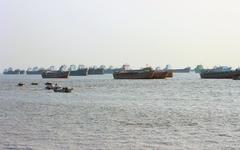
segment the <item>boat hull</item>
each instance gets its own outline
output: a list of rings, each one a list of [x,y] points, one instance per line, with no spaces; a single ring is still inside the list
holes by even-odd
[[[87,68],[85,69],[81,69],[73,71],[70,71],[70,76],[87,76],[88,74],[88,69]]]
[[[205,71],[205,72],[200,73],[201,78],[206,79],[232,79],[237,76],[240,76],[240,71],[232,71],[216,72],[209,72]]]
[[[115,79],[153,79],[154,75],[154,71],[150,71],[152,72],[140,72],[142,73],[136,72],[117,72],[113,73],[114,80]]]
[[[47,71],[45,72],[44,72],[40,75],[42,75],[42,78],[68,78],[68,77],[70,73],[69,71]]]
[[[173,73],[172,72],[164,71],[155,71],[153,77],[153,79],[164,79],[168,77],[168,78],[172,77]]]

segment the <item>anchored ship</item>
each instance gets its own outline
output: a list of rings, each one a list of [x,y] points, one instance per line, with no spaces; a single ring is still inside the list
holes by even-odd
[[[59,70],[55,71],[49,70],[45,71],[41,74],[42,76],[42,78],[68,78],[68,77],[70,73],[70,71],[64,71],[65,67],[66,66],[61,66]]]
[[[70,73],[70,76],[87,76],[88,74],[88,68],[87,68],[83,65],[79,65],[77,70],[75,65],[71,65],[69,69]]]
[[[114,72],[113,75],[114,79],[163,79],[167,78],[168,72],[166,71],[156,71],[151,68],[152,67],[147,67],[142,69],[136,70],[126,70],[123,65],[123,70],[118,72]]]
[[[10,67],[10,68],[4,70],[3,74],[6,75],[20,75],[25,74],[25,70],[22,70],[18,69],[14,70]]]
[[[232,79],[237,77],[240,76],[240,70],[232,70],[231,67],[221,66],[219,67],[215,67],[212,69],[204,69],[200,74],[201,78],[206,79]]]
[[[95,66],[94,67],[90,67],[88,71],[88,75],[103,75],[104,73],[104,67],[99,67],[99,68]]]

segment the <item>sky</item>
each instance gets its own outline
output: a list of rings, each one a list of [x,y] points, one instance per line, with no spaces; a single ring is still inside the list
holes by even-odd
[[[107,65],[120,66],[127,63],[132,66],[138,67],[147,65],[164,67],[166,64],[170,64],[173,68],[182,68],[188,66],[194,67],[200,63],[207,67],[212,67],[216,65],[226,65],[234,67],[240,66],[240,1],[238,0],[0,0],[0,70],[8,67],[21,68],[26,68],[35,66],[46,67],[54,65],[58,66],[62,64],[70,65],[73,64],[84,64],[88,66],[99,65]]]

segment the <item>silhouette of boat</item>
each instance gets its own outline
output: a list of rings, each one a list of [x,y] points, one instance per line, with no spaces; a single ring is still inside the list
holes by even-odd
[[[27,69],[26,74],[29,75],[40,75],[45,71],[47,71],[43,68],[38,69],[38,67],[34,67],[33,69],[29,68]]]
[[[115,79],[165,79],[167,77],[168,73],[167,71],[156,71],[151,68],[152,67],[147,67],[142,69],[136,70],[126,70],[124,66],[123,65],[123,70],[116,72],[113,73],[114,80]]]
[[[64,71],[65,66],[61,66],[59,70],[55,71],[48,70],[43,72],[41,75],[42,75],[42,78],[68,78],[68,77],[70,73],[70,71]]]
[[[13,70],[10,66],[10,68],[4,70],[3,74],[6,75],[21,75],[25,74],[25,70],[21,70],[19,69]]]
[[[88,71],[88,75],[103,75],[104,73],[104,67],[99,67],[98,69],[95,65],[95,67],[90,67]]]
[[[233,79],[238,77],[239,75],[240,77],[240,70],[232,70],[231,67],[219,66],[221,67],[216,67],[212,69],[204,69],[200,74],[201,78],[206,79]]]
[[[79,65],[77,70],[75,65],[71,65],[69,69],[70,71],[70,76],[87,76],[88,74],[88,68],[87,68],[83,65]]]

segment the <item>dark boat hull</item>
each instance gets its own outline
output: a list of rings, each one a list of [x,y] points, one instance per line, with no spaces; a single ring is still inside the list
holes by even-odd
[[[233,71],[217,72],[210,72],[204,71],[206,72],[203,72],[200,74],[201,78],[206,79],[232,79],[237,76],[240,76],[240,71]]]
[[[70,76],[87,76],[88,74],[88,69],[78,69],[80,70],[70,71]]]
[[[42,78],[68,78],[68,77],[70,73],[69,71],[47,71],[45,72],[44,72],[40,75],[42,75]]]
[[[154,71],[150,71],[152,72],[141,72],[143,73],[135,72],[117,72],[113,73],[114,80],[115,79],[153,79],[154,75]]]
[[[100,75],[104,74],[104,69],[102,68],[93,69],[95,68],[89,68],[88,73],[88,75]]]

